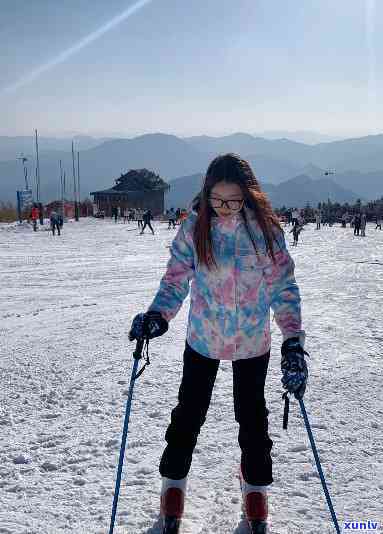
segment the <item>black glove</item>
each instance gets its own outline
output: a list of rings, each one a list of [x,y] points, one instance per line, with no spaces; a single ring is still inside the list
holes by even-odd
[[[306,353],[303,349],[297,336],[284,341],[281,348],[282,358],[281,362],[282,378],[281,380],[284,388],[290,393],[294,393],[294,396],[298,399],[302,399],[305,392],[308,375],[307,365],[304,357]]]
[[[162,316],[159,312],[155,311],[151,311],[139,314],[134,317],[129,335],[129,340],[131,341],[141,339],[151,339],[163,335],[168,329],[168,323]]]

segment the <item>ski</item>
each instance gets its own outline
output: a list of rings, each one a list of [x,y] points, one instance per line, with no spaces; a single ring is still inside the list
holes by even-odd
[[[166,516],[163,521],[163,527],[162,534],[178,534],[180,529],[181,519],[176,517],[170,516]]]

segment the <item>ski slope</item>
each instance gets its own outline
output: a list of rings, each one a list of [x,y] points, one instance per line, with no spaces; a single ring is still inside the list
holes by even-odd
[[[122,425],[132,363],[133,344],[126,338],[132,317],[150,304],[165,267],[174,230],[155,222],[156,235],[139,235],[135,225],[92,219],[66,223],[61,238],[43,230],[34,233],[26,226],[0,224],[0,376],[0,534],[105,534],[108,530]],[[383,233],[368,224],[365,238],[353,237],[351,228],[327,227],[317,231],[309,224],[300,235],[299,246],[289,248],[296,262],[296,276],[301,289],[310,375],[305,401],[339,523],[346,521],[383,521],[383,420],[382,377],[383,332],[382,317],[383,289]],[[188,305],[187,300],[165,336],[150,343],[151,365],[136,383],[118,512],[118,534],[158,534],[159,485],[158,462],[164,446],[164,435],[180,382]],[[182,534],[245,534],[238,479],[239,450],[232,403],[232,374],[230,362],[221,362],[208,417],[197,444],[189,480]],[[319,534],[334,532],[297,402],[291,402],[289,431],[282,431],[283,402],[280,381],[280,333],[272,322],[273,344],[266,391],[270,417],[275,481],[270,491],[271,534]]]

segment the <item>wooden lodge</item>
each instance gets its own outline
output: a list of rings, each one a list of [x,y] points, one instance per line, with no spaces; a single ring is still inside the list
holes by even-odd
[[[161,177],[146,169],[140,169],[138,170],[131,170],[115,180],[116,185],[109,189],[90,193],[93,197],[99,211],[103,211],[106,216],[111,216],[113,208],[119,208],[124,210],[132,208],[147,209],[151,209],[153,216],[164,214],[164,197],[165,193],[170,187]]]

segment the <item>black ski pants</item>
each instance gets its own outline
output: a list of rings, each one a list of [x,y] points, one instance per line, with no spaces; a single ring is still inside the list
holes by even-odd
[[[192,456],[200,430],[205,420],[220,360],[204,357],[195,351],[186,343],[184,358],[183,375],[178,396],[178,404],[171,412],[171,421],[165,436],[167,443],[160,462],[160,475],[177,480],[184,478],[188,474],[192,460]],[[239,424],[238,440],[241,450],[241,467],[244,478],[249,484],[260,485],[268,485],[272,483],[272,467],[271,450],[273,443],[268,434],[268,415],[264,395],[264,388],[270,354],[269,352],[261,356],[232,362],[233,374],[233,388],[235,419]]]
[[[60,226],[58,222],[59,221],[55,221],[54,223],[53,221],[51,225],[52,229],[52,234],[55,235],[55,230],[57,229],[58,234],[60,237]]]
[[[150,221],[144,221],[144,224],[141,231],[143,232],[141,233],[143,233],[146,227],[147,225],[153,234],[154,234],[154,231],[151,225]]]

